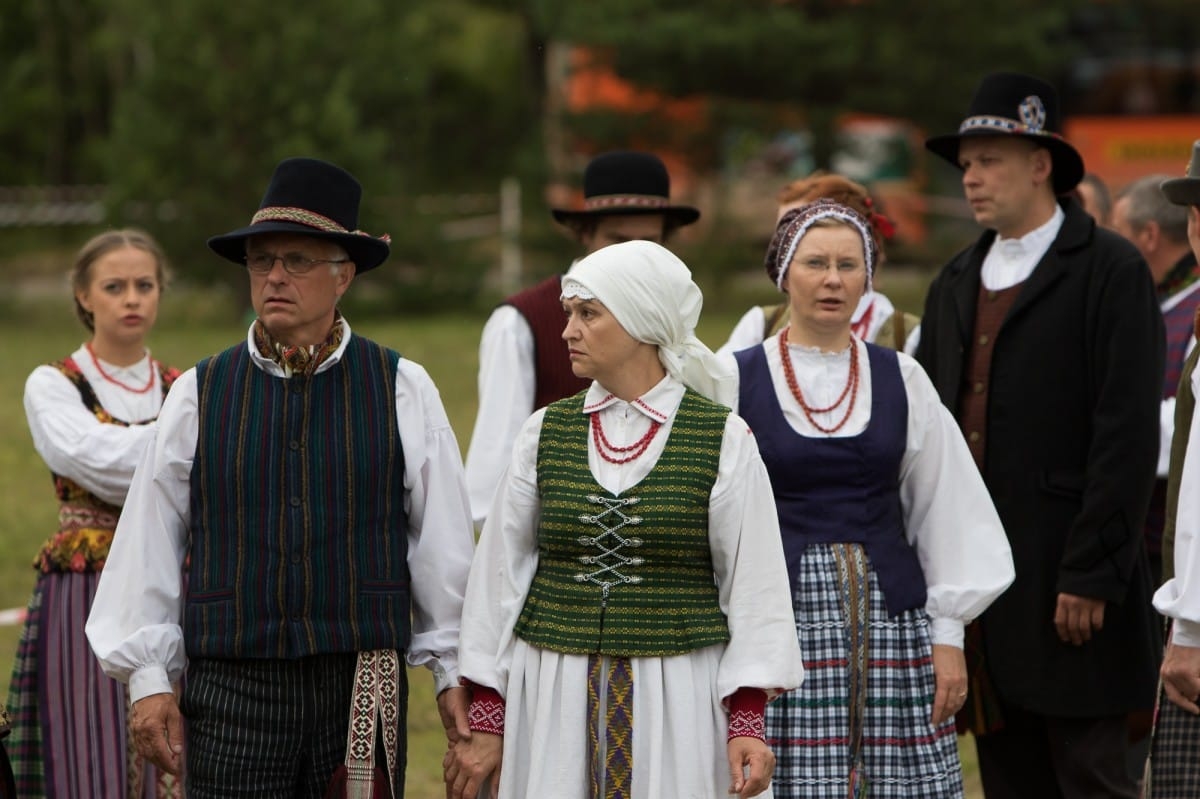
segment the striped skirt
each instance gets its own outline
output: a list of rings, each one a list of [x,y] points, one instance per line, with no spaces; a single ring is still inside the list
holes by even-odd
[[[35,587],[17,653],[8,700],[13,727],[7,746],[14,772],[18,796],[80,799],[122,797],[145,799],[183,796],[180,781],[143,762],[135,753],[127,731],[128,697],[126,686],[104,675],[86,640],[84,628],[100,577],[99,573],[52,573],[41,575]]]
[[[776,797],[845,799],[850,796],[870,795],[871,799],[905,799],[962,797],[963,785],[953,718],[935,729],[930,722],[935,685],[929,619],[923,608],[907,611],[894,618],[888,617],[876,577],[860,545],[810,545],[803,558],[794,596],[796,626],[806,671],[804,684],[767,705],[766,736],[778,760],[773,783]]]

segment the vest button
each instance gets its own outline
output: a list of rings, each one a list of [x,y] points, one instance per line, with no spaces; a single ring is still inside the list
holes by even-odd
[[[978,394],[983,392],[985,387],[984,382],[976,382],[973,387],[974,392]]]
[[[981,334],[979,337],[979,344],[982,346],[987,345],[989,341],[989,338],[987,334]]]
[[[978,442],[981,438],[981,433],[977,432],[971,432],[968,437],[969,442],[974,443]]]
[[[298,553],[293,553],[291,556],[291,562],[294,564],[299,564],[301,561],[301,555]]]
[[[289,442],[289,448],[294,451],[299,449],[300,445],[298,441],[294,440]]]
[[[293,496],[290,500],[291,506],[296,507],[300,506],[301,502],[301,498]]]
[[[988,290],[985,296],[988,301],[995,301],[998,296],[998,292],[993,290]]]

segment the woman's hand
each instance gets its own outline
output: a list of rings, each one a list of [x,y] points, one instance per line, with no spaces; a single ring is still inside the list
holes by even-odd
[[[469,737],[460,739],[450,745],[443,762],[447,799],[475,799],[484,783],[490,777],[490,799],[497,799],[502,756],[503,736],[473,730]]]
[[[767,789],[773,774],[776,758],[764,741],[753,737],[739,736],[730,739],[726,745],[731,777],[730,794],[735,794],[741,799],[756,796]]]
[[[933,644],[932,649],[933,663],[936,685],[931,722],[934,727],[939,726],[949,719],[962,708],[966,701],[968,689],[967,673],[964,653],[962,648],[948,645]]]

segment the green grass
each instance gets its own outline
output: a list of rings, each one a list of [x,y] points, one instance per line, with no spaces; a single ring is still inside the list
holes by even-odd
[[[9,343],[4,371],[0,371],[0,509],[0,602],[0,609],[25,605],[36,577],[29,564],[41,543],[56,528],[57,510],[49,474],[34,450],[25,423],[22,399],[25,378],[35,366],[66,356],[83,341],[83,330],[75,323],[66,301],[0,315],[0,336]],[[478,339],[486,313],[473,315],[422,317],[352,323],[357,331],[395,349],[426,367],[437,384],[461,447],[465,449],[474,422]],[[246,331],[240,323],[219,320],[235,315],[221,310],[230,301],[227,297],[181,292],[168,294],[150,344],[157,358],[184,368],[240,339]],[[408,788],[409,799],[432,799],[442,796],[441,763],[445,743],[432,694],[432,679],[422,670],[411,674]],[[744,309],[754,302],[773,302],[776,296],[759,274],[749,278],[728,281],[703,318],[697,334],[714,348],[721,344]],[[925,281],[924,275],[890,268],[884,288],[899,308],[919,312]],[[19,634],[18,627],[0,627],[0,677],[5,695]],[[968,797],[979,796],[975,774],[973,746],[964,747],[964,769],[968,778]]]

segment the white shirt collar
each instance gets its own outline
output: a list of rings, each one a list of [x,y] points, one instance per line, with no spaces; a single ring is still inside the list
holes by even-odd
[[[589,414],[615,406],[623,406],[634,409],[652,421],[664,423],[670,418],[679,405],[685,390],[683,384],[668,375],[643,395],[628,403],[615,396],[597,382],[593,381],[586,394],[582,410],[583,414]]]
[[[993,246],[1004,248],[1005,253],[1012,252],[1014,257],[1020,257],[1026,253],[1037,253],[1039,257],[1047,251],[1057,235],[1065,218],[1065,214],[1060,205],[1055,204],[1053,214],[1045,223],[1019,238],[1004,238],[998,234]]]
[[[1053,244],[1065,219],[1065,213],[1056,203],[1054,212],[1048,221],[1020,238],[1003,238],[998,235],[990,247],[982,265],[981,282],[986,289],[995,291],[1007,289],[1020,283],[1027,279]]]

